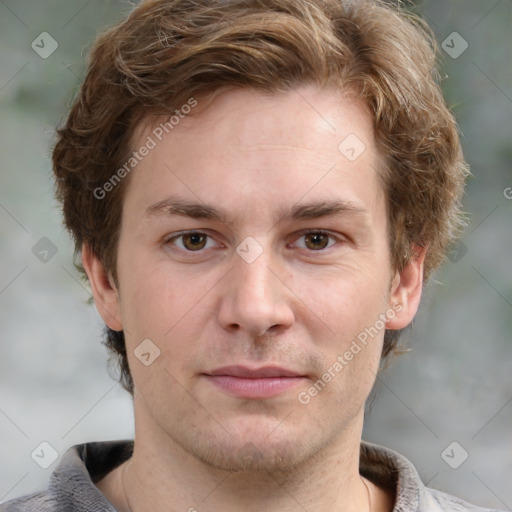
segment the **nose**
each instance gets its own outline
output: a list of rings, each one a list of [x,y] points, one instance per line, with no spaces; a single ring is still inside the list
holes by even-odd
[[[267,257],[264,252],[257,260],[249,263],[237,255],[234,255],[234,266],[226,277],[226,283],[222,293],[218,316],[221,327],[231,332],[245,332],[259,336],[266,334],[276,334],[289,328],[294,323],[294,315],[290,291],[284,283],[277,266],[272,264],[271,258]]]

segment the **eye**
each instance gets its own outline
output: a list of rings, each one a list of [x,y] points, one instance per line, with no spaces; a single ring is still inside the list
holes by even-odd
[[[334,236],[322,231],[313,231],[302,234],[295,242],[294,245],[299,248],[304,249],[315,251],[320,251],[328,248],[335,244],[337,241]]]
[[[167,239],[166,243],[174,245],[183,250],[191,252],[195,252],[210,248],[215,246],[215,243],[208,234],[200,232],[188,232],[173,236]]]

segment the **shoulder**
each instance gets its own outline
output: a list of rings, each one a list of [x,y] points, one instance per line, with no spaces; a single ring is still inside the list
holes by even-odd
[[[25,496],[0,504],[0,512],[43,512],[60,510],[57,503],[51,498],[47,492],[41,492]]]
[[[69,493],[54,490],[36,493],[20,497],[2,504],[0,504],[0,512],[86,512],[84,511],[93,512],[114,512],[113,508],[104,499],[100,494],[89,496],[87,500],[74,499],[70,499]]]
[[[44,491],[20,497],[0,505],[0,512],[115,512],[114,508],[97,488],[95,483],[111,470],[131,456],[133,448],[133,441],[113,441],[111,442],[89,443],[72,447],[64,454],[60,462],[50,477],[48,488]]]
[[[392,512],[499,512],[498,510],[478,507],[447,493],[426,487],[421,480],[413,464],[404,456],[394,451],[384,447],[362,441],[361,447],[360,466],[361,474],[383,488],[391,489],[395,496],[395,506]]]
[[[461,499],[446,493],[434,489],[424,488],[420,497],[421,506],[420,511],[439,512],[501,512],[495,509],[482,508],[471,504]]]

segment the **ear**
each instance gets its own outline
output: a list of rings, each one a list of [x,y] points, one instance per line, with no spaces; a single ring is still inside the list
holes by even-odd
[[[118,291],[112,278],[106,270],[102,262],[93,253],[88,244],[84,243],[82,247],[82,264],[87,274],[91,287],[95,304],[99,313],[108,327],[116,331],[120,331],[123,329],[121,319],[119,297]]]
[[[389,299],[388,306],[395,311],[395,316],[386,322],[386,329],[395,330],[401,329],[410,324],[417,312],[420,302],[423,285],[424,266],[424,262],[427,249],[419,246],[415,245],[412,252],[412,256],[409,261],[401,272],[397,271],[393,279]]]

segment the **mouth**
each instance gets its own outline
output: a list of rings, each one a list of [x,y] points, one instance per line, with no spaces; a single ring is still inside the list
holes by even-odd
[[[212,371],[203,375],[209,382],[227,394],[240,398],[261,399],[268,398],[279,395],[288,391],[295,387],[307,379],[306,375],[283,368],[275,366],[269,366],[251,369],[243,366],[227,366]]]

